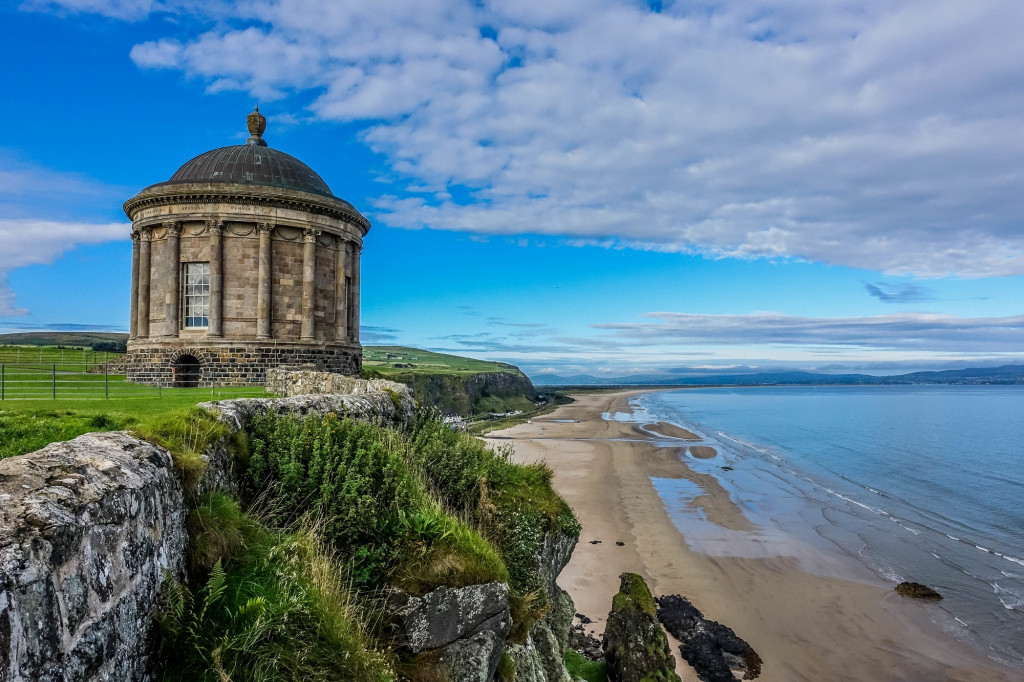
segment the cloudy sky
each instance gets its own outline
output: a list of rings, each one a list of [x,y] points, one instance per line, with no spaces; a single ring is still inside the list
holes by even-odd
[[[304,160],[374,222],[364,252],[363,342],[404,344],[514,362],[538,379],[549,373],[622,374],[755,367],[879,372],[1024,362],[1024,28],[1024,4],[1017,0],[757,0],[669,2],[616,0],[389,0],[249,0],[21,0],[0,7],[0,85],[0,330],[127,327],[131,248],[121,203],[144,186],[164,180],[193,155],[245,139],[244,117],[256,101],[269,119],[267,142]]]

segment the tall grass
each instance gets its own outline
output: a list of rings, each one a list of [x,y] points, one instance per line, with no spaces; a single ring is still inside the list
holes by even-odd
[[[164,593],[158,617],[160,637],[157,679],[174,681],[259,682],[323,682],[342,680],[390,681],[396,679],[389,654],[378,646],[369,633],[373,623],[365,608],[355,599],[343,565],[337,561],[316,528],[306,527],[294,532],[272,531],[248,519],[244,546],[238,556],[218,558],[202,585],[196,589],[172,580]]]

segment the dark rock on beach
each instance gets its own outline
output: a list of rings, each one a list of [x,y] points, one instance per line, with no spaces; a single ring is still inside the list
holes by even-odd
[[[569,647],[586,659],[592,661],[596,661],[603,660],[604,656],[601,639],[594,636],[593,632],[587,633],[583,625],[594,622],[589,618],[577,613],[577,618],[580,622],[573,625],[570,631],[569,638]]]
[[[930,587],[914,582],[902,582],[894,588],[897,593],[905,597],[927,600],[937,601],[943,599],[942,595]]]
[[[687,600],[679,595],[669,595],[657,599],[658,608],[657,615],[666,630],[680,642],[680,651],[684,659],[692,665],[703,682],[734,682],[734,671],[741,673],[744,680],[756,679],[760,674],[762,665],[761,657],[730,628],[717,622],[705,619],[702,613]]]

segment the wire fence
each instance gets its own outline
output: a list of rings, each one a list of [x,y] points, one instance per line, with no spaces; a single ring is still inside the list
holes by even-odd
[[[115,353],[104,351],[97,351],[87,348],[67,348],[12,346],[0,345],[0,363],[35,365],[48,365],[55,364],[71,368],[76,368],[81,372],[94,371],[100,366],[125,357],[123,353]]]
[[[156,397],[162,395],[163,387],[139,384],[128,382],[123,375],[109,373],[107,364],[98,362],[93,363],[75,362],[71,364],[0,362],[0,400],[88,399],[137,398]],[[83,368],[92,369],[94,373],[89,373]]]

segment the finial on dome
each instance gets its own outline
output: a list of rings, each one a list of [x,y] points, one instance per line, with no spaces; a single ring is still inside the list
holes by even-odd
[[[253,112],[247,115],[247,125],[250,136],[246,144],[250,144],[262,146],[267,146],[266,142],[262,139],[262,135],[265,131],[266,127],[266,119],[263,115],[259,113],[258,105],[256,105]]]

